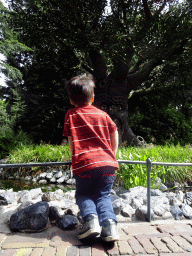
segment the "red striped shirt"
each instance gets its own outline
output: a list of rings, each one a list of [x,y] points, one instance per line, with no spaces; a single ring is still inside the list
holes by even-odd
[[[85,106],[78,107],[71,109],[66,113],[63,134],[63,136],[71,136],[72,138],[73,151],[72,154],[72,164],[73,174],[77,174],[88,170],[103,166],[112,166],[118,168],[118,163],[114,154],[111,147],[110,134],[116,131],[117,129],[116,125],[111,119],[107,113],[91,105],[83,105]]]

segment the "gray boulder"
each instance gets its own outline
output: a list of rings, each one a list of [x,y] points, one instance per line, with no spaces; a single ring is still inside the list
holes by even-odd
[[[143,205],[136,209],[135,214],[136,216],[139,220],[148,221],[147,208],[147,206]],[[152,209],[151,210],[151,220],[155,219],[154,218],[154,213]]]
[[[49,206],[47,202],[39,202],[35,204],[34,204],[17,212],[11,216],[10,221],[10,229],[13,231],[28,231],[33,232],[40,231],[46,228],[46,227],[48,223],[49,210]]]
[[[183,216],[183,212],[181,210],[178,205],[172,205],[174,206],[170,206],[170,211],[173,216],[175,220],[182,220]]]
[[[70,230],[76,227],[79,222],[77,218],[77,217],[70,215],[66,215],[62,217],[56,221],[55,225],[61,229],[64,230]]]
[[[192,207],[191,207],[188,205],[182,203],[180,207],[183,214],[185,218],[190,219],[192,219]]]

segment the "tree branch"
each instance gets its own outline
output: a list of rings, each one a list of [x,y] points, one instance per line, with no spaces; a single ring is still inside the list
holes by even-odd
[[[86,65],[86,64],[83,63],[81,64],[82,68],[83,68],[88,72],[93,75],[94,73],[94,72],[91,68]]]
[[[148,5],[147,0],[142,0],[145,14],[147,20],[151,20],[152,17],[151,12]]]
[[[128,85],[131,84],[133,85],[131,89],[132,90],[137,89],[149,76],[153,69],[157,66],[162,64],[162,60],[156,59],[152,59],[148,61],[149,62],[145,64],[141,70],[133,74],[129,74],[127,78],[128,82]]]

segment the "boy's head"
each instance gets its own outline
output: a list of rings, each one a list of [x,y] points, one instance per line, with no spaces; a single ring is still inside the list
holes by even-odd
[[[73,105],[78,106],[92,103],[94,98],[94,89],[95,85],[93,79],[94,78],[90,75],[82,74],[84,75],[79,75],[75,77],[74,77],[68,82],[66,86],[68,93],[70,101]]]

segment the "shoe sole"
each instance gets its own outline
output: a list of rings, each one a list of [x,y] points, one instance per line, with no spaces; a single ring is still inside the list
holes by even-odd
[[[119,240],[119,236],[113,237],[115,236],[109,236],[107,237],[101,237],[102,240],[108,242],[114,242]]]
[[[99,235],[100,233],[101,232],[97,229],[89,229],[88,231],[80,235],[78,235],[78,237],[81,241],[81,239],[93,238]]]

